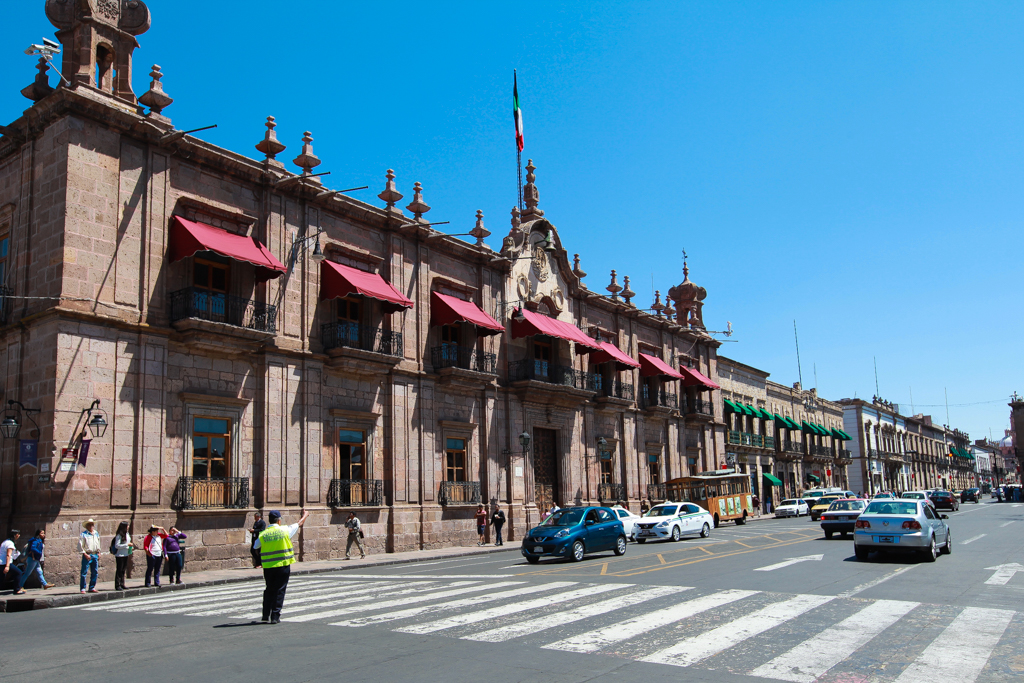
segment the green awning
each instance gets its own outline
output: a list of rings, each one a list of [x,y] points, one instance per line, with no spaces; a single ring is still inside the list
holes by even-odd
[[[853,440],[849,434],[842,430],[837,428],[833,431],[837,432],[842,440],[850,441]]]
[[[742,404],[742,406],[745,410],[746,414],[754,417],[759,417],[760,413],[757,409],[747,404]]]
[[[804,433],[815,434],[820,434],[816,428],[806,421],[801,421],[801,428]]]
[[[844,438],[841,434],[840,431],[835,428],[831,428],[833,429],[830,429],[830,434],[833,438],[841,440],[844,440]]]
[[[763,478],[768,480],[771,484],[775,486],[779,486],[784,485],[782,481],[773,475],[766,472],[763,474]]]
[[[807,474],[806,476],[807,480],[811,481],[815,483],[819,483],[821,479],[817,476],[812,474]]]
[[[767,410],[762,408],[761,411],[763,417],[767,420],[773,420],[776,418],[775,417],[772,413]]]
[[[831,436],[831,434],[828,428],[818,423],[814,423],[819,429],[821,433],[822,436]]]
[[[743,412],[736,404],[729,400],[723,398],[723,402],[725,405],[725,409],[734,412],[742,414]]]
[[[798,430],[800,429],[800,426],[792,419],[788,417],[783,418],[785,422],[787,427],[791,429]]]
[[[777,413],[774,414],[774,419],[776,422],[777,426],[782,427],[789,427],[788,423],[784,417]]]
[[[767,414],[767,419],[771,419],[771,415],[760,409],[755,406],[747,406],[752,409],[754,416],[760,418],[765,418]]]

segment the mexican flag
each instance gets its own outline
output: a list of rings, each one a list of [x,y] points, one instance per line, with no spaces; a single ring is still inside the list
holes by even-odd
[[[515,127],[515,136],[518,151],[522,151],[524,147],[523,127],[522,114],[519,102],[517,86],[516,74],[514,69],[513,107],[513,111]]]

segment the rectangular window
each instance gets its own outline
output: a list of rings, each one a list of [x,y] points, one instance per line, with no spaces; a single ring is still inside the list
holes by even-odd
[[[553,350],[552,343],[534,338],[533,349],[535,365],[534,372],[535,376],[545,378],[549,376]]]
[[[199,479],[222,479],[229,476],[230,470],[229,450],[231,421],[229,419],[196,417],[193,421],[192,438],[193,442],[192,477]]]
[[[446,441],[446,481],[455,482],[460,482],[467,481],[466,476],[466,441],[462,439],[448,438]]]
[[[215,321],[227,321],[227,295],[229,279],[229,266],[200,259],[196,259],[194,265],[193,276],[194,293],[193,307]]]
[[[608,459],[600,459],[600,482],[603,484],[609,484],[613,483],[613,479],[612,462],[610,458]]]
[[[9,252],[10,237],[6,225],[1,228],[0,229],[3,233],[0,237],[0,285],[6,284],[7,267],[7,263]]]
[[[361,480],[366,479],[366,435],[365,431],[340,429],[338,443],[338,461],[336,471],[336,478],[354,480]]]
[[[652,484],[661,484],[660,470],[659,463],[655,461],[653,462],[649,462],[649,466],[650,480]]]

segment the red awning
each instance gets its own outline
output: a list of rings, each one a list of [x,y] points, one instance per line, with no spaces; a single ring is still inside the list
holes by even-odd
[[[441,294],[435,291],[431,296],[432,325],[446,325],[458,322],[467,322],[477,326],[479,335],[491,335],[500,333],[504,331],[504,327],[472,302]]]
[[[721,388],[716,383],[695,369],[683,366],[679,370],[685,375],[683,383],[684,387],[694,386],[698,386],[704,389],[714,390]]]
[[[512,337],[516,338],[535,335],[546,335],[574,342],[577,348],[576,352],[582,354],[601,350],[599,343],[589,337],[574,325],[520,308],[513,314],[512,325]],[[523,320],[516,320],[516,316],[522,314]]]
[[[659,358],[646,354],[640,353],[639,357],[641,369],[639,374],[643,377],[663,375],[675,379],[683,379],[683,375],[676,371],[670,366]]]
[[[380,300],[382,309],[388,314],[413,307],[413,302],[402,294],[394,287],[377,274],[363,271],[324,259],[321,263],[321,277],[320,296],[321,300],[340,298],[354,294]]]
[[[254,265],[256,269],[256,281],[261,282],[278,277],[288,270],[271,252],[268,248],[253,237],[235,234],[213,226],[187,220],[179,216],[174,216],[171,227],[169,256],[172,263],[202,251],[212,251],[229,258]]]
[[[609,342],[600,342],[601,350],[590,355],[589,358],[591,365],[607,362],[614,362],[618,369],[623,370],[640,367],[640,363],[636,361]]]

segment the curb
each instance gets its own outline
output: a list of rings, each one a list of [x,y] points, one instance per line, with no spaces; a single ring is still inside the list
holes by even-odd
[[[258,580],[259,576],[240,576],[236,578],[226,578],[203,580],[180,585],[167,585],[160,587],[136,588],[119,591],[106,591],[99,593],[76,594],[34,598],[17,598],[13,596],[0,600],[0,613],[9,613],[42,609],[67,607],[149,595],[159,593],[163,595],[178,591]],[[339,560],[334,561],[344,563],[339,566],[332,566],[304,568],[294,568],[301,563],[293,565],[292,575],[296,576],[417,563],[419,562],[488,555],[518,550],[520,546],[516,545],[509,548],[500,550],[471,550],[467,552],[448,555],[440,555],[427,558],[407,558],[376,561],[369,563],[352,563]]]

